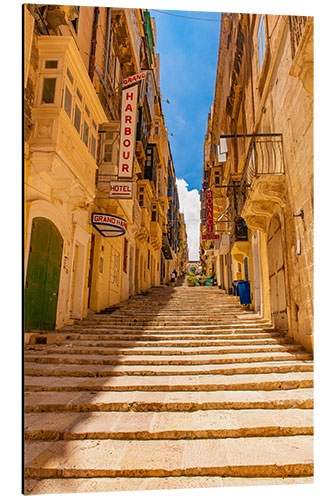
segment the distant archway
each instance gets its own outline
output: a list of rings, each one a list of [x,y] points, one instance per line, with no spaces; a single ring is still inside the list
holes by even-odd
[[[195,272],[197,272],[201,266],[200,261],[189,261],[186,267],[186,272],[188,272],[192,269],[194,268],[195,270]]]

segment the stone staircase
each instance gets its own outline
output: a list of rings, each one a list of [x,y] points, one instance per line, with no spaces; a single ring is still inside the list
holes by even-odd
[[[313,464],[313,357],[252,312],[241,307],[236,297],[227,296],[215,287],[181,287],[154,288],[147,296],[137,296],[124,303],[110,314],[89,315],[87,319],[52,333],[35,332],[25,352],[25,494],[205,487],[236,485],[296,483],[312,482]]]

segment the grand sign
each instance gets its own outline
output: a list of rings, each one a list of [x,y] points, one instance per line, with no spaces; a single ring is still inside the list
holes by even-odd
[[[95,228],[102,236],[107,237],[116,237],[121,236],[126,233],[127,227],[127,221],[117,216],[101,213],[92,213],[92,224]]]
[[[137,112],[138,90],[138,84],[128,89],[123,89],[122,94],[122,104],[120,130],[120,146],[118,172],[118,178],[124,179],[128,179],[132,178],[133,170],[133,164],[136,142],[136,128]]]
[[[122,86],[124,87],[138,82],[144,79],[146,75],[146,72],[141,72],[141,73],[128,77],[122,81]]]

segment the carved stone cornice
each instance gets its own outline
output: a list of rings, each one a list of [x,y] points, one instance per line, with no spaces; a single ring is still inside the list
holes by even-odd
[[[267,223],[274,213],[276,213],[279,207],[283,208],[286,204],[285,189],[285,177],[283,174],[279,175],[273,174],[264,174],[255,178],[247,194],[247,197],[241,215],[245,219],[247,226],[256,230],[266,231]]]

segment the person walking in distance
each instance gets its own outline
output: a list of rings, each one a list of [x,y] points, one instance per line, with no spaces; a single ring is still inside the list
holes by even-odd
[[[174,270],[171,274],[171,284],[173,288],[176,284],[177,272]]]

